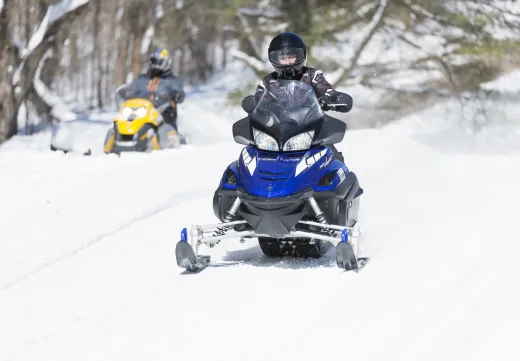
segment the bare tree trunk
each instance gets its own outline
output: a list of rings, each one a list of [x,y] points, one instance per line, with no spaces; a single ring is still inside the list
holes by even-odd
[[[141,48],[143,37],[147,27],[147,22],[154,18],[148,16],[150,4],[139,2],[134,4],[133,5],[131,10],[133,21],[132,27],[133,40],[133,44],[131,65],[131,69],[135,78],[139,75],[141,71],[142,62],[141,55]]]
[[[12,37],[10,22],[11,17],[10,13],[15,4],[13,0],[4,0],[4,5],[0,12],[0,142],[16,134],[18,130],[17,127],[17,120],[15,116],[15,104],[14,93],[12,85],[12,73],[8,70],[15,66],[15,57],[14,55],[15,49],[10,40]]]
[[[116,36],[116,47],[112,46],[108,46],[106,53],[105,65],[104,69],[105,75],[104,80],[105,78],[104,86],[105,90],[111,94],[115,80],[113,66],[111,70],[111,67],[115,62],[118,47],[119,43],[119,39],[117,36],[117,27],[120,27],[120,20],[113,21],[113,19],[118,19],[119,11],[124,4],[119,3],[122,1],[110,1],[111,6],[110,8],[109,17],[110,21],[108,21],[109,26],[108,33],[111,36]],[[119,37],[121,36],[121,32],[119,29]],[[115,85],[119,86],[120,84]]]
[[[183,74],[185,70],[184,55],[184,49],[183,51],[184,46],[181,48],[180,49],[179,63],[178,72],[179,74]]]
[[[117,42],[117,56],[115,74],[115,80],[116,84],[122,84],[125,82],[126,76],[128,69],[127,67],[130,42],[130,24],[132,20],[129,10],[125,6],[120,27],[120,36]]]
[[[134,75],[134,79],[135,78],[140,74],[141,68],[141,57],[140,48],[142,40],[142,34],[138,32],[134,34],[133,42],[131,70]]]
[[[97,107],[102,108],[103,106],[103,93],[102,89],[103,77],[102,52],[99,47],[100,41],[100,17],[101,13],[102,1],[100,0],[95,0],[92,4],[94,8],[93,21],[93,45],[94,43],[92,60],[93,64],[97,64],[97,74],[93,78],[95,82],[95,92],[97,95]]]
[[[225,68],[227,64],[228,49],[225,36],[221,36],[220,40],[220,44],[222,49],[222,57],[220,67],[221,65],[221,69],[225,69]]]
[[[78,99],[80,95],[82,69],[80,65],[80,61],[78,53],[79,50],[78,45],[78,30],[72,30],[69,36],[69,50],[70,55],[69,59],[70,65],[68,71],[69,77],[68,77],[75,95],[76,99]]]

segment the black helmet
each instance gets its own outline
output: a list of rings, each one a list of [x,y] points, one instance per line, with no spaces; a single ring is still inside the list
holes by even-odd
[[[301,75],[303,68],[306,64],[306,46],[302,38],[296,34],[291,32],[284,32],[274,37],[271,42],[268,50],[269,60],[277,73],[284,78],[293,79]]]

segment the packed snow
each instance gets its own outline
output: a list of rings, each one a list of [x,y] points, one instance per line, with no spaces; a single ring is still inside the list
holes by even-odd
[[[184,122],[181,126],[195,141],[191,146],[148,154],[98,155],[87,156],[51,152],[43,146],[28,147],[29,138],[17,137],[0,148],[0,205],[0,224],[4,225],[0,245],[0,361],[165,360],[313,360],[330,359],[424,361],[436,360],[516,361],[520,352],[520,296],[516,286],[520,277],[517,211],[519,202],[520,156],[516,150],[496,152],[443,151],[443,137],[425,142],[418,136],[425,124],[410,117],[386,128],[349,131],[338,148],[343,151],[348,167],[356,173],[365,192],[361,200],[360,225],[372,259],[359,274],[339,270],[332,254],[318,260],[265,259],[254,240],[241,245],[237,240],[225,241],[213,249],[201,248],[202,253],[211,255],[214,265],[198,274],[185,274],[175,263],[174,248],[183,227],[199,223],[215,223],[211,200],[225,166],[237,158],[243,146],[232,142],[231,123],[245,115],[202,93],[188,98],[179,111]],[[440,113],[434,108],[416,116],[431,123]]]

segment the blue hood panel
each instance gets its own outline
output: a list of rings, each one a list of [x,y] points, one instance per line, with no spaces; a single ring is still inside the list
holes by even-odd
[[[332,190],[341,183],[340,176],[336,175],[332,184],[325,187],[319,187],[318,183],[322,177],[331,172],[337,172],[341,167],[346,175],[348,170],[343,163],[337,160],[332,161],[333,155],[331,150],[324,146],[314,148],[308,151],[283,153],[262,151],[252,146],[246,146],[242,152],[238,164],[238,183],[251,195],[271,198],[291,195],[310,187],[318,191]]]

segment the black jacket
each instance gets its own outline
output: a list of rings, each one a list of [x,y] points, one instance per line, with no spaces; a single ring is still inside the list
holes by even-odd
[[[351,110],[353,103],[352,97],[345,93],[339,92],[333,89],[332,85],[326,80],[322,72],[316,68],[305,67],[300,79],[295,79],[311,85],[313,88],[318,98],[326,97],[330,98],[331,102],[341,104],[348,104],[344,107],[338,107],[338,111],[343,112],[347,112]],[[268,83],[277,82],[279,78],[277,73],[273,72],[264,77],[256,89],[254,97],[257,103],[260,99]]]

